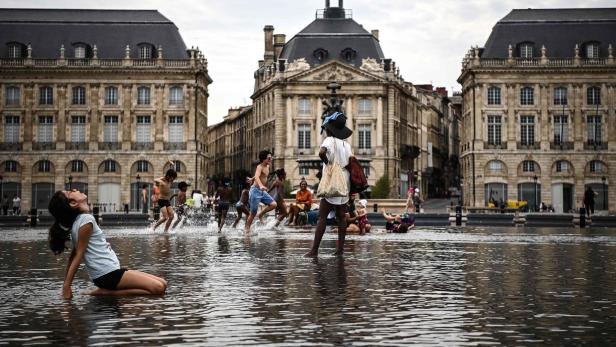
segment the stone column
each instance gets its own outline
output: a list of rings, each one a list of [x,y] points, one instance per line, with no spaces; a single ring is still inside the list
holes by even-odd
[[[548,109],[549,101],[549,84],[540,84],[539,89],[540,115],[538,121],[540,129],[540,138],[538,139],[540,142],[540,148],[543,150],[550,150],[550,139],[549,135],[550,125]]]
[[[132,100],[131,90],[133,86],[129,84],[123,85],[124,89],[124,102],[123,113],[117,116],[120,116],[118,127],[119,125],[118,135],[122,150],[127,151],[131,151],[131,129],[132,121],[131,116],[135,113],[131,112],[131,107],[125,107],[129,105],[133,105],[134,100]]]
[[[516,124],[516,107],[515,88],[515,84],[506,84],[507,104],[506,108],[507,116],[507,148],[510,150],[515,150],[517,145],[516,143],[518,134]]]
[[[92,123],[93,123],[96,118],[96,125],[97,127],[96,132],[92,133],[92,129],[90,130],[89,138],[91,143],[96,141],[96,147],[90,146],[88,150],[97,150],[98,143],[97,141],[99,112],[101,105],[104,101],[100,94],[101,90],[104,90],[104,88],[100,88],[100,84],[96,83],[90,85],[90,97],[88,98],[88,102],[90,106],[89,114],[90,115],[86,114],[86,124],[90,123],[90,128],[92,128]],[[88,139],[88,134],[86,131],[86,142]]]
[[[155,107],[155,114],[153,123],[154,125],[155,131],[154,140],[155,138],[154,146],[155,151],[162,151],[164,148],[164,140],[165,142],[164,134],[165,122],[164,115],[163,111],[161,107]],[[157,84],[154,89],[154,98],[156,105],[161,105],[163,88],[163,84]]]
[[[575,112],[571,113],[573,126],[574,136],[574,150],[582,150],[583,148],[584,133],[583,132],[585,128],[583,122],[581,109],[583,106],[583,85],[578,83],[572,84],[572,86],[574,97],[571,108]]]
[[[66,129],[70,123],[69,121],[67,125],[67,104],[70,104],[67,99],[69,95],[67,91],[71,88],[65,84],[57,84],[57,107],[58,111],[57,116],[56,127],[57,135],[55,140],[56,144],[56,150],[64,150],[66,147]]]
[[[35,89],[37,86],[31,83],[24,84],[24,103],[25,109],[24,118],[22,122],[23,126],[23,151],[32,151],[33,132],[33,128],[34,124],[33,119],[35,116],[33,110],[35,104],[37,100],[35,100],[36,96]],[[23,184],[22,187],[23,190]]]
[[[197,93],[197,90],[194,84],[188,84],[187,89],[188,99],[190,103],[186,117],[187,129],[188,133],[186,137],[188,145],[187,150],[198,151],[198,142],[195,136],[195,129],[197,129],[198,123],[198,110],[196,110],[194,106]]]
[[[294,102],[296,98],[287,97],[285,98],[286,108],[286,125],[287,123],[286,130],[286,145],[287,151],[286,155],[293,155],[293,151],[295,147],[294,139],[295,139],[293,132],[294,127],[293,114],[293,110],[297,108],[294,107]],[[311,149],[314,145],[313,136],[311,136]]]

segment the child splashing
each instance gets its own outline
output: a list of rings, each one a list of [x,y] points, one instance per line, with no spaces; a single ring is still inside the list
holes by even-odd
[[[94,218],[90,213],[86,195],[76,190],[69,191],[57,191],[50,200],[48,209],[55,221],[49,230],[49,245],[54,254],[59,255],[66,249],[66,242],[70,240],[72,245],[72,251],[70,255],[62,291],[65,299],[72,299],[72,281],[82,261],[84,261],[90,278],[98,288],[86,294],[102,296],[106,295],[115,296],[138,295],[164,295],[168,284],[164,279],[138,271],[121,268],[117,256],[108,243]]]

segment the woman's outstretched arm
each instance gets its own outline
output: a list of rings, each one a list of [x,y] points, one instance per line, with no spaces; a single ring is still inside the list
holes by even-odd
[[[92,224],[88,223],[80,228],[78,234],[79,234],[77,246],[78,247],[74,248],[69,259],[69,263],[63,286],[63,297],[66,299],[72,299],[72,290],[71,288],[74,277],[82,261],[89,242],[90,237],[92,233]]]

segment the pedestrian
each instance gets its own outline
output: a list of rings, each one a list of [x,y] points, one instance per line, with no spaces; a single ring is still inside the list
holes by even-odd
[[[146,184],[145,183],[142,187],[141,195],[142,209],[142,213],[147,214],[149,210],[148,191],[148,185]]]
[[[250,177],[246,177],[244,187],[241,192],[239,201],[235,205],[237,213],[237,217],[233,224],[233,228],[236,228],[240,220],[241,220],[242,214],[246,215],[248,217],[250,213],[249,206],[249,188],[252,183],[252,179]]]
[[[10,200],[6,194],[2,196],[2,212],[4,216],[8,215],[8,211],[10,204]]]
[[[218,223],[218,232],[221,232],[228,212],[233,191],[229,180],[225,178],[223,185],[217,188],[216,195],[217,200],[218,198],[218,203],[216,207],[216,215]]]
[[[161,211],[161,217],[152,227],[152,232],[160,225],[166,222],[164,231],[167,232],[169,229],[174,218],[174,212],[170,202],[172,195],[171,189],[171,185],[177,177],[176,171],[172,169],[168,169],[165,176],[158,178],[154,180],[155,185],[159,188],[160,192],[160,196],[158,199],[158,205]]]
[[[176,221],[172,224],[172,229],[175,229],[182,220],[186,215],[186,202],[187,198],[186,193],[188,186],[186,182],[183,181],[178,183],[178,187],[179,191],[176,197],[176,207],[175,211],[178,217]]]
[[[286,171],[282,168],[275,171],[276,178],[272,184],[270,188],[269,193],[277,204],[276,209],[277,215],[277,221],[275,225],[277,227],[281,222],[288,214],[285,201],[284,200],[284,182],[286,178]]]
[[[72,281],[83,260],[86,266],[89,276],[98,289],[87,293],[91,295],[109,295],[114,296],[137,295],[164,295],[168,284],[164,279],[138,271],[122,268],[117,257],[94,218],[90,213],[86,195],[75,189],[70,191],[57,191],[50,200],[48,210],[55,220],[49,231],[49,245],[54,254],[59,255],[65,250],[67,241],[71,240],[72,250],[69,260],[62,291],[64,299],[72,299]]]
[[[589,185],[586,191],[585,190],[583,202],[586,210],[586,214],[590,217],[593,213],[594,215],[595,198],[598,194],[598,193],[594,191],[591,187]]]
[[[21,213],[21,201],[20,197],[16,194],[15,193],[13,200],[13,206],[12,204],[13,210],[13,215],[20,215]]]
[[[259,152],[259,163],[257,166],[255,171],[254,182],[250,190],[249,195],[250,215],[248,216],[246,224],[244,228],[245,232],[249,232],[253,221],[256,216],[262,224],[264,224],[263,217],[266,213],[276,208],[277,204],[267,192],[268,189],[266,185],[268,174],[269,176],[269,170],[272,159],[272,153],[266,149]],[[266,206],[261,212],[257,213],[260,202],[266,205]]]
[[[352,135],[352,130],[346,127],[346,116],[341,112],[336,112],[324,118],[321,132],[326,131],[326,137],[321,145],[319,156],[323,163],[323,173],[328,164],[334,162],[339,164],[347,183],[348,188],[350,185],[350,175],[346,167],[352,154],[350,144],[344,140]],[[341,256],[344,251],[344,244],[346,233],[347,221],[345,217],[347,210],[347,203],[349,198],[347,190],[346,196],[336,197],[322,198],[319,205],[319,220],[315,232],[314,240],[310,251],[304,255],[310,257],[317,257],[319,246],[326,228],[327,217],[331,211],[335,211],[336,218],[338,222],[338,240],[335,255]]]

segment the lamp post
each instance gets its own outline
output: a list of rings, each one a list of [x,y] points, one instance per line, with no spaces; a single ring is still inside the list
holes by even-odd
[[[138,173],[136,177],[137,183],[136,192],[137,210],[140,211],[141,199],[141,197],[139,193],[141,176]]]
[[[535,192],[534,197],[534,212],[538,211],[537,210],[537,199],[538,201],[537,194],[537,183],[538,177],[535,175],[534,177],[533,175],[534,185]]]
[[[71,175],[69,175],[68,178],[69,191],[72,190],[72,186],[73,176]]]
[[[606,182],[607,178],[604,176],[602,176],[601,179],[603,186],[603,208],[604,210],[608,210],[607,205],[607,199]]]

